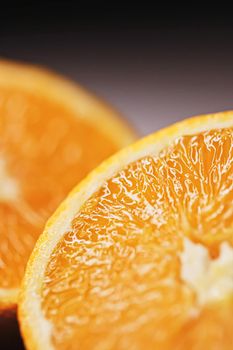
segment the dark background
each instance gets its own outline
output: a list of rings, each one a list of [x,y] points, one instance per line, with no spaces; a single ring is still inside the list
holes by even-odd
[[[122,112],[141,134],[147,134],[174,121],[196,114],[219,111],[233,108],[233,28],[230,9],[223,14],[219,8],[214,14],[204,13],[202,8],[198,9],[190,5],[185,14],[175,6],[167,5],[167,9],[154,9],[143,4],[131,6],[105,6],[89,4],[85,7],[79,3],[59,1],[48,1],[46,5],[42,3],[21,2],[17,7],[12,3],[6,5],[5,10],[0,12],[0,56],[8,58],[21,60],[48,66],[74,79],[110,102]]]
[[[102,6],[100,2],[94,6],[90,2],[85,7],[79,2],[49,1],[45,4],[20,1],[17,5],[10,1],[0,6],[0,57],[19,60],[47,66],[75,80],[110,102],[123,113],[142,135],[146,134],[180,119],[196,114],[214,112],[233,108],[233,29],[231,11],[223,13],[218,7],[215,13],[204,13],[202,8],[193,7],[178,9],[176,4],[163,9],[149,7],[145,4],[126,6]],[[5,329],[0,323],[1,346],[5,349],[22,349],[15,326],[9,330],[8,324]],[[6,339],[4,344],[3,335]]]

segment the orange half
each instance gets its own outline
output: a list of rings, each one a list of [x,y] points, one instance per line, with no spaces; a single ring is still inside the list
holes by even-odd
[[[233,343],[233,188],[233,112],[225,112],[186,120],[153,134],[113,156],[98,167],[75,188],[50,219],[29,260],[21,292],[19,315],[22,333],[27,349],[47,350],[51,349],[130,350],[153,349],[174,350],[231,350]]]
[[[67,194],[73,186],[104,159],[122,147],[132,142],[135,138],[133,133],[114,110],[91,95],[80,87],[48,71],[24,65],[0,61],[0,312],[13,307],[17,302],[18,290],[28,257],[39,234],[42,230],[46,221],[59,203]]]

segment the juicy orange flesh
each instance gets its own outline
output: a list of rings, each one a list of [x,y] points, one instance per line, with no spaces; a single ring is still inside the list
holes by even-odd
[[[103,184],[99,191],[86,201],[71,223],[70,231],[66,233],[54,250],[47,267],[42,293],[42,306],[45,317],[52,323],[52,338],[56,349],[217,349],[220,342],[223,349],[230,349],[227,344],[232,344],[233,336],[226,325],[232,323],[233,301],[228,301],[228,306],[216,304],[197,309],[195,292],[181,280],[181,268],[179,255],[182,251],[184,235],[196,242],[200,242],[208,248],[212,258],[217,257],[219,245],[223,240],[233,244],[233,128],[208,131],[195,135],[181,137],[157,156],[147,156],[129,165]],[[194,339],[198,345],[194,348]]]
[[[88,124],[82,119],[77,118],[74,112],[56,102],[41,96],[22,91],[0,87],[0,94],[0,224],[0,288],[11,288],[18,287],[24,271],[25,265],[36,239],[41,232],[45,222],[59,203],[65,196],[71,188],[102,160],[117,150],[117,146],[110,139],[103,135],[94,127]]]

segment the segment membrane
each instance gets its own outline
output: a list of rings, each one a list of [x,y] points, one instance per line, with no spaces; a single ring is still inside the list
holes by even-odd
[[[188,349],[189,339],[182,344],[176,336],[181,333],[184,337],[186,324],[200,314],[196,307],[196,290],[182,280],[181,273],[180,253],[183,249],[183,239],[188,236],[190,240],[205,245],[213,259],[218,256],[221,242],[226,241],[233,244],[233,129],[223,129],[205,132],[195,135],[181,137],[157,156],[148,156],[130,164],[104,183],[98,191],[85,203],[72,221],[71,230],[65,234],[54,250],[47,268],[43,288],[43,313],[53,324],[53,342],[58,349],[168,349]],[[213,308],[211,317],[222,322],[222,316]],[[217,324],[208,321],[207,325],[211,334]],[[208,320],[208,310],[203,310],[203,314]]]

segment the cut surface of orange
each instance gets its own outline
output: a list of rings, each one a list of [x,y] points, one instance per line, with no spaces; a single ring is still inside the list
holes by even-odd
[[[18,290],[24,271],[26,263],[34,244],[46,221],[59,203],[67,194],[75,184],[104,159],[113,153],[134,140],[133,133],[124,122],[120,120],[117,113],[84,90],[76,85],[45,70],[23,65],[0,61],[0,311],[13,307],[17,301]]]
[[[203,350],[232,350],[233,340],[232,328],[233,320],[233,117],[233,112],[224,112],[185,120],[154,134],[126,148],[100,165],[75,188],[50,219],[30,258],[22,286],[19,308],[19,319],[24,340],[28,349],[82,349],[103,350],[107,349],[132,350],[150,349],[177,350]]]

